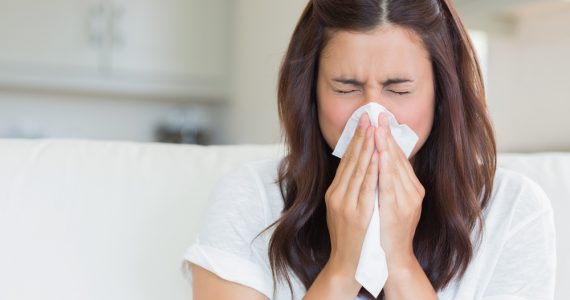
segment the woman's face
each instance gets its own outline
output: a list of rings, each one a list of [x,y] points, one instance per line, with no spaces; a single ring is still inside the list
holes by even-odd
[[[333,33],[320,56],[317,84],[317,100],[320,129],[328,145],[334,149],[348,120],[354,111],[361,106],[371,102],[380,104],[393,113],[398,123],[407,125],[420,137],[410,156],[410,160],[424,144],[431,130],[434,111],[434,84],[431,61],[428,53],[419,37],[412,32],[397,26],[387,25],[365,33],[360,32],[338,31]]]

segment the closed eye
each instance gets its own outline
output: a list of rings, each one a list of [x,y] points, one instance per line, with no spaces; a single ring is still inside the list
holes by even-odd
[[[409,92],[400,92],[392,90],[390,90],[390,92],[400,95],[403,95],[411,93]]]
[[[342,94],[346,94],[354,92],[356,92],[359,90],[335,90],[335,92]]]

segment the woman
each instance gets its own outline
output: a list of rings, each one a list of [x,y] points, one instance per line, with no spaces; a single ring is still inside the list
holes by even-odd
[[[278,98],[279,113],[288,148],[287,155],[281,160],[260,161],[247,164],[220,180],[213,193],[206,223],[185,256],[196,299],[375,299],[354,278],[365,234],[374,206],[374,190],[377,185],[382,192],[379,203],[381,245],[386,255],[389,276],[378,299],[553,299],[555,266],[554,227],[549,200],[538,185],[518,173],[496,168],[496,145],[486,106],[480,70],[470,42],[451,0],[313,0],[308,3],[295,29],[280,71]],[[399,123],[408,125],[420,137],[408,160],[395,142],[382,116],[376,129],[365,113],[346,153],[340,160],[331,154],[349,117],[358,108],[372,101],[380,104],[393,113]]]

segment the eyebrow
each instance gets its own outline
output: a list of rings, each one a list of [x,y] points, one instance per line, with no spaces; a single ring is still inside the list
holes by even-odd
[[[338,82],[343,84],[347,84],[361,87],[364,86],[364,82],[355,79],[349,78],[334,78],[333,81]],[[382,85],[385,86],[410,82],[414,81],[409,79],[403,78],[390,78],[382,82]]]

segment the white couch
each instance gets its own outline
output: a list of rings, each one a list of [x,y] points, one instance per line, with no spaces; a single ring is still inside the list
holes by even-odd
[[[191,299],[191,288],[182,275],[179,268],[183,252],[191,242],[200,223],[210,189],[218,177],[244,161],[283,156],[283,147],[278,145],[205,146],[75,140],[7,140],[0,141],[0,299],[34,299],[51,300],[104,299],[109,300],[152,299],[167,299],[174,300]],[[557,299],[570,299],[570,287],[567,283],[570,276],[570,218],[564,216],[570,212],[570,153],[541,153],[537,154],[504,154],[499,157],[500,165],[523,173],[537,181],[547,192],[554,208],[557,228],[558,270]]]

